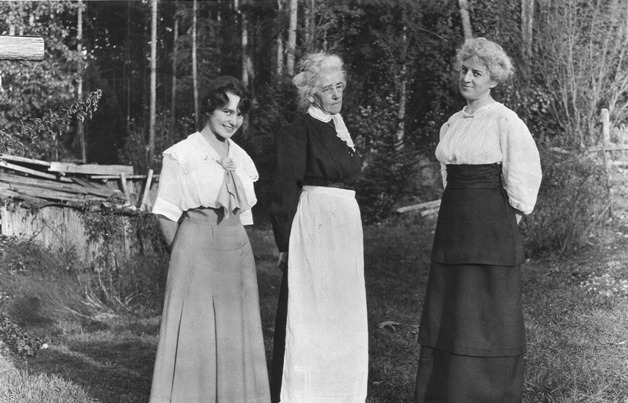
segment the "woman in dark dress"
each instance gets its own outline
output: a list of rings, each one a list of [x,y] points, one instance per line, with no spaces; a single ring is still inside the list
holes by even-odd
[[[258,298],[257,278],[252,250],[244,226],[254,223],[250,208],[257,202],[252,183],[258,179],[257,169],[248,154],[230,139],[240,127],[250,104],[245,88],[236,78],[226,76],[215,79],[208,89],[208,95],[202,103],[205,121],[202,129],[164,151],[158,194],[152,212],[157,215],[165,239],[172,248],[164,305],[149,403],[226,403],[245,402],[268,403],[270,396]]]
[[[282,128],[277,137],[277,166],[274,197],[271,209],[271,220],[280,255],[279,264],[284,271],[276,322],[271,380],[272,402],[364,402],[366,397],[368,364],[368,335],[363,263],[363,241],[361,219],[353,187],[361,173],[361,163],[350,135],[340,114],[346,81],[341,58],[324,53],[315,53],[304,56],[300,63],[300,72],[292,80],[299,90],[301,106],[306,113],[294,122]]]
[[[442,126],[436,156],[441,163],[445,187],[436,228],[429,275],[418,340],[421,345],[414,398],[413,402],[484,403],[513,403],[522,401],[525,342],[522,302],[520,266],[525,260],[518,224],[523,214],[531,213],[535,204],[541,178],[539,155],[534,141],[525,124],[514,112],[492,98],[491,90],[508,79],[513,73],[511,61],[500,46],[483,38],[467,40],[457,54],[460,91],[468,104]]]

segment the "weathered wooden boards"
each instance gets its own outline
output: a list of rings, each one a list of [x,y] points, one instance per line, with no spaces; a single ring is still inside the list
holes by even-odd
[[[8,36],[0,36],[0,60],[12,60],[35,61],[41,61],[44,57],[44,39],[40,37]]]
[[[78,164],[63,162],[51,162],[4,154],[0,154],[0,180],[0,199],[20,199],[33,203],[43,204],[52,202],[79,207],[96,207],[101,206],[127,208],[134,208],[140,192],[135,190],[135,186],[128,183],[128,177],[133,176],[133,167],[124,165],[112,165]]]

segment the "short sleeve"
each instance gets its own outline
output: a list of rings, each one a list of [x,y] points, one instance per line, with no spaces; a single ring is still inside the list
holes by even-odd
[[[171,154],[165,153],[163,159],[162,170],[159,179],[159,186],[157,196],[152,210],[152,214],[161,215],[173,221],[177,222],[183,213],[182,207],[182,189],[181,180],[183,173],[181,167],[177,161]]]
[[[503,157],[503,176],[504,184],[511,206],[525,214],[530,214],[534,208],[541,182],[542,176],[539,152],[533,138],[524,122],[516,116],[502,117],[500,132],[500,145]]]

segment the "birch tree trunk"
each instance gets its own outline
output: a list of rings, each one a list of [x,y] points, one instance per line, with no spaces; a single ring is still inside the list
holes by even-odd
[[[150,100],[149,123],[149,136],[147,150],[147,166],[151,167],[153,160],[153,156],[155,143],[156,107],[156,90],[157,46],[157,12],[158,0],[151,0],[151,45],[150,68]]]
[[[83,63],[82,48],[83,26],[83,0],[78,0],[77,17],[77,49],[79,53],[80,61],[79,73],[77,83],[77,98],[82,101],[83,95],[83,76],[82,72],[84,67]],[[85,129],[84,122],[78,120],[77,125],[77,132],[81,153],[81,161],[86,164],[87,161],[85,134]]]
[[[397,125],[394,147],[398,152],[404,148],[405,132],[405,112],[407,100],[407,49],[408,45],[407,30],[407,26],[403,26],[402,43],[402,52],[401,63],[402,63],[400,71],[397,75],[398,98]]]
[[[193,0],[193,7],[192,30],[192,65],[193,87],[194,104],[195,118],[195,126],[198,130],[199,120],[199,110],[198,87],[197,60],[197,20],[198,4],[198,0]]]
[[[277,52],[276,55],[276,71],[277,77],[281,77],[283,73],[284,59],[284,51],[282,29],[279,29],[277,34],[276,43]],[[284,0],[277,0],[278,11],[278,15],[281,15],[283,12],[283,8]]]
[[[171,103],[171,122],[174,128],[176,117],[176,101],[177,79],[178,46],[179,17],[175,14],[173,32],[173,50],[172,73]],[[175,0],[175,13],[178,11],[178,0]]]
[[[469,13],[469,6],[467,0],[458,0],[460,11],[463,28],[464,36],[465,40],[472,39],[473,35],[472,36],[472,31]]]
[[[304,40],[307,52],[312,51],[314,44],[314,30],[315,24],[314,20],[315,14],[315,0],[306,0],[305,12],[304,31]]]
[[[251,57],[249,53],[248,38],[248,21],[246,13],[242,9],[241,4],[237,11],[240,16],[241,28],[241,59],[242,81],[245,87],[249,88],[250,80],[250,71],[249,66]],[[238,7],[238,2],[236,1],[236,7]],[[242,0],[243,3],[246,0]]]
[[[297,0],[290,0],[289,7],[289,13],[290,13],[288,38],[287,49],[287,58],[286,62],[287,72],[290,76],[294,76],[295,59],[297,28],[298,2]]]
[[[128,2],[127,7],[126,36],[125,62],[123,71],[125,86],[126,108],[126,130],[128,135],[130,131],[131,119],[131,87],[132,83],[131,78],[132,63],[131,56],[131,2]]]
[[[524,45],[522,48],[522,55],[525,61],[527,62],[532,53],[533,30],[534,14],[534,7],[535,3],[534,0],[521,0],[521,30],[522,40]]]

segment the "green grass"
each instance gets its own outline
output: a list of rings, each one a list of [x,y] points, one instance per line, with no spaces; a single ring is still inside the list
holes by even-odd
[[[66,270],[51,256],[29,250],[30,258],[18,258],[18,266],[6,253],[0,264],[0,291],[14,295],[6,309],[18,323],[38,337],[50,337],[50,347],[33,358],[13,357],[15,368],[0,373],[0,402],[86,402],[125,403],[146,402],[149,394],[159,323],[156,307],[161,303],[143,299],[135,305],[118,302],[77,305],[77,298],[84,298],[85,292],[71,276],[51,275],[40,267],[48,264],[57,274]],[[628,254],[624,244],[614,244],[605,249],[590,249],[574,257],[530,262],[524,266],[524,302],[528,343],[524,402],[529,403],[595,403],[599,402],[626,403],[628,392],[628,299],[621,292],[611,296],[582,286],[586,280],[608,273],[617,278],[628,279]],[[408,401],[412,393],[418,355],[416,337],[429,262],[433,222],[400,223],[368,227],[365,231],[365,255],[370,337],[369,403]],[[262,322],[268,358],[271,354],[275,309],[282,274],[275,266],[276,256],[271,230],[257,228],[249,231],[257,262]],[[144,267],[136,278],[149,278]],[[152,281],[162,281],[158,267]],[[30,264],[38,266],[37,270],[28,269]]]

